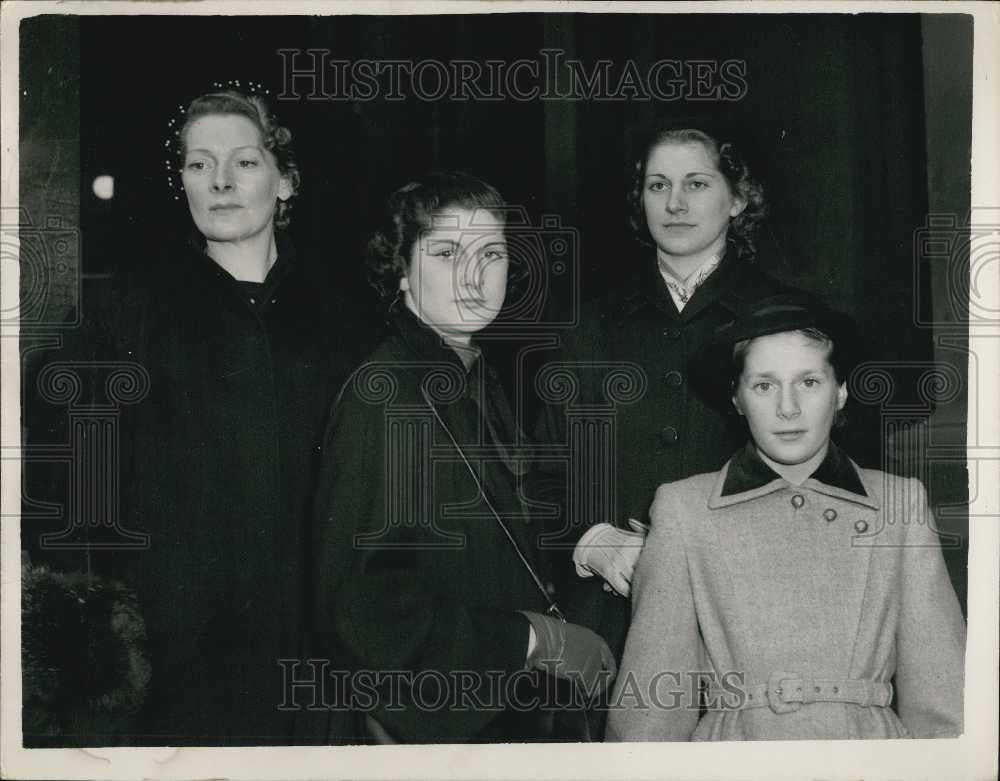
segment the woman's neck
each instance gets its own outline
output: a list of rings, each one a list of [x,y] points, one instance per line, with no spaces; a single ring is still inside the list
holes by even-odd
[[[206,253],[220,266],[238,281],[263,283],[277,258],[277,249],[273,231],[263,231],[256,235],[237,242],[221,242],[207,241]]]
[[[710,259],[714,257],[721,257],[725,250],[725,235],[705,249],[697,253],[689,255],[673,255],[657,248],[657,258],[660,266],[682,283],[686,283],[690,277]]]
[[[796,485],[800,485],[816,471],[826,456],[829,446],[829,440],[823,447],[807,461],[796,464],[782,464],[768,457],[760,448],[756,448],[758,456],[779,475],[790,483]]]

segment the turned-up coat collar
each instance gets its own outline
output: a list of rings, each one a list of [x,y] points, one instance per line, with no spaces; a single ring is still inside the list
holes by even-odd
[[[428,368],[433,368],[434,364],[446,363],[454,366],[464,379],[464,394],[472,400],[479,409],[489,435],[502,462],[513,475],[522,476],[529,470],[532,453],[525,436],[518,425],[506,399],[498,376],[488,361],[482,360],[482,352],[473,334],[470,350],[475,356],[468,367],[439,334],[425,324],[405,306],[400,299],[390,307],[390,319],[403,342],[418,358],[428,362]],[[424,397],[440,410],[441,406],[435,399]]]
[[[752,261],[738,259],[731,248],[727,248],[725,254],[717,267],[695,291],[680,313],[670,295],[655,258],[642,262],[634,284],[624,290],[611,311],[614,318],[623,322],[645,307],[651,307],[673,318],[683,321],[692,319],[712,303],[718,301],[736,312],[736,298],[740,286],[734,283],[741,272]]]
[[[298,263],[293,243],[288,235],[282,231],[275,232],[276,260],[269,270],[262,284],[261,299],[269,299]],[[236,287],[237,283],[233,276],[208,255],[204,237],[196,233],[190,233],[184,243],[188,254],[195,266],[217,279]]]
[[[779,475],[760,458],[751,441],[746,447],[737,452],[720,472],[709,500],[709,507],[715,509],[751,500],[794,485]],[[808,479],[801,484],[803,488],[878,510],[881,505],[873,493],[866,489],[855,464],[831,441],[824,460]]]

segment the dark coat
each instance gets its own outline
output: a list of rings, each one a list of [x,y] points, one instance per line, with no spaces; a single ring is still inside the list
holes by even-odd
[[[389,688],[358,698],[328,705],[354,705],[357,712],[372,715],[394,741],[413,743],[507,740],[530,740],[541,735],[535,714],[508,710],[502,693],[512,674],[524,672],[530,626],[519,610],[545,611],[547,603],[482,499],[477,485],[450,439],[448,430],[468,457],[490,501],[530,561],[539,570],[531,516],[517,494],[527,464],[511,413],[497,379],[483,358],[476,359],[468,373],[456,354],[400,304],[392,315],[393,332],[348,379],[334,409],[325,442],[317,505],[318,633],[332,670],[350,673],[399,671],[402,676],[395,710]],[[436,683],[415,694],[406,682],[420,674],[433,677],[447,687],[460,686],[460,675],[471,676],[468,697],[449,687],[460,703],[432,710]],[[499,675],[499,694],[490,691],[488,671]],[[331,736],[336,742],[363,739],[356,734]],[[487,707],[474,707],[474,697]]]
[[[716,327],[732,318],[737,301],[777,293],[784,287],[751,262],[738,260],[730,254],[698,289],[679,314],[652,257],[637,278],[614,293],[584,308],[577,326],[564,333],[562,349],[543,369],[536,386],[546,402],[537,439],[564,452],[544,462],[543,477],[531,491],[537,498],[557,502],[564,510],[551,542],[557,575],[576,597],[568,602],[568,618],[591,626],[620,656],[628,623],[628,600],[604,592],[599,578],[579,580],[570,561],[571,550],[582,533],[594,523],[609,522],[626,529],[628,517],[645,522],[657,487],[664,482],[718,469],[746,437],[742,424],[721,403],[714,403],[692,382],[691,367],[708,345]]]
[[[300,658],[304,621],[310,610],[304,553],[324,418],[348,363],[333,353],[331,321],[289,244],[281,242],[278,258],[262,288],[251,293],[193,244],[178,249],[157,262],[118,277],[103,302],[87,301],[88,321],[63,352],[51,359],[82,360],[83,398],[105,403],[107,362],[137,363],[147,375],[148,394],[136,403],[119,403],[120,522],[127,530],[150,535],[146,550],[91,551],[78,565],[121,580],[136,590],[146,626],[152,675],[147,700],[133,731],[121,739],[132,744],[242,745],[293,743],[296,714],[277,709],[284,699],[282,658]],[[113,542],[117,531],[91,529],[91,542]],[[47,432],[33,430],[34,441],[61,436],[58,424]],[[42,527],[25,523],[26,543],[36,542]],[[52,417],[66,421],[65,406]]]

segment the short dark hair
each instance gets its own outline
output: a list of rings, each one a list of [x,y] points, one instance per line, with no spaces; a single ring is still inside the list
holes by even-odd
[[[277,229],[284,229],[290,224],[292,200],[299,192],[301,181],[299,169],[291,143],[292,139],[291,131],[280,124],[264,98],[259,95],[247,95],[237,90],[227,89],[201,95],[192,100],[184,114],[183,121],[174,145],[174,150],[178,171],[183,170],[186,147],[186,133],[192,123],[200,118],[211,115],[236,115],[246,117],[256,126],[261,135],[263,145],[274,157],[280,174],[289,180],[291,191],[290,197],[284,201],[278,201],[275,213],[274,224]]]
[[[767,206],[762,185],[753,177],[747,160],[733,139],[721,137],[721,133],[714,135],[705,130],[693,127],[679,127],[667,123],[654,128],[642,137],[646,140],[637,147],[637,153],[631,162],[631,184],[628,194],[629,220],[635,237],[642,245],[655,246],[646,222],[642,201],[646,166],[649,156],[657,146],[667,143],[701,143],[724,177],[732,193],[744,199],[747,205],[742,212],[731,220],[727,234],[727,240],[739,258],[753,258],[756,253],[755,235],[759,224],[767,213]]]
[[[420,237],[431,230],[434,216],[447,208],[484,209],[506,223],[507,205],[500,193],[491,185],[473,176],[460,172],[433,171],[402,186],[388,196],[381,221],[368,242],[366,264],[367,277],[384,304],[389,304],[397,296],[399,280],[408,270],[414,245]]]

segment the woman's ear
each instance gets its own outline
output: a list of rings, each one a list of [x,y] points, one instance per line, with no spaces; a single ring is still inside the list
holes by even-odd
[[[279,186],[277,196],[280,201],[287,201],[293,194],[293,190],[291,181],[287,176],[282,176],[279,180]]]
[[[746,198],[736,193],[733,198],[733,204],[729,212],[730,217],[734,218],[740,215],[744,211],[748,204],[748,202]]]

